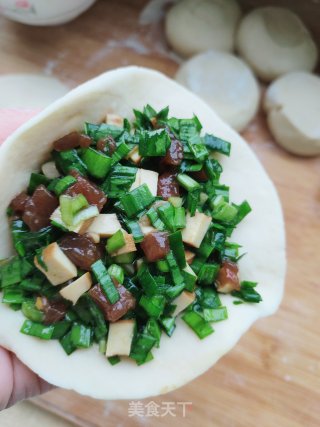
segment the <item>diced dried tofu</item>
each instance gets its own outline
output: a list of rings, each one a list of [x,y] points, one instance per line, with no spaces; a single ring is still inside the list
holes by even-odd
[[[145,235],[149,234],[149,233],[157,231],[157,229],[152,226],[150,221],[147,215],[143,215],[139,220],[139,225],[142,232]]]
[[[182,236],[183,242],[197,248],[199,248],[204,237],[210,226],[212,219],[211,217],[197,211],[194,216],[191,216],[190,213],[187,213],[186,218],[186,226],[182,232]]]
[[[54,242],[45,248],[42,252],[42,260],[46,266],[47,270],[40,265],[36,256],[34,259],[34,263],[37,268],[44,274],[52,285],[59,285],[68,281],[72,279],[77,276],[77,268],[69,259],[60,248],[56,242]]]
[[[130,319],[131,320],[120,320],[114,323],[110,323],[109,326],[108,338],[107,342],[106,355],[108,357],[119,355],[120,356],[127,356],[130,354],[132,341],[134,334],[135,325],[135,321]]]
[[[238,286],[237,288],[234,283],[230,282],[227,282],[222,285],[218,285],[217,287],[217,291],[221,293],[230,293],[235,290],[238,290]]]
[[[100,236],[99,234],[90,232],[91,233],[85,233],[93,242],[97,244],[98,243],[100,243]]]
[[[185,267],[183,268],[183,272],[184,271],[190,275],[195,276],[193,277],[197,278],[197,275],[196,274],[189,264],[187,263]]]
[[[127,157],[127,159],[132,161],[135,165],[139,165],[142,159],[142,157],[139,153],[139,148],[137,144],[129,153]]]
[[[156,172],[150,170],[142,169],[138,169],[134,182],[130,188],[130,192],[131,191],[140,186],[144,184],[146,184],[148,187],[152,195],[155,196],[157,195],[157,191],[158,179],[159,174]]]
[[[60,177],[61,174],[60,173],[56,167],[55,163],[54,161],[50,161],[48,162],[43,164],[41,168],[42,171],[45,176],[50,179],[54,179]]]
[[[133,236],[130,234],[129,234],[123,230],[123,233],[125,241],[125,245],[116,251],[112,253],[112,256],[116,256],[128,253],[133,252],[137,250],[136,247]]]
[[[132,191],[141,185],[140,182],[140,169],[138,169],[135,176],[135,179],[130,188],[129,191]]]
[[[75,305],[79,298],[92,287],[92,280],[91,276],[89,272],[87,272],[79,278],[61,290],[60,291],[61,296],[66,299],[72,301],[73,305]]]
[[[141,226],[140,227],[140,228],[142,232],[144,235],[145,236],[153,232],[159,231],[157,229],[150,225],[143,225]]]
[[[142,258],[138,258],[140,259],[137,259],[135,263],[136,269],[138,271],[142,265],[144,261],[144,259]]]
[[[193,261],[195,257],[195,253],[191,252],[193,251],[185,250],[185,254],[186,262],[189,264],[191,264]]]
[[[140,185],[146,184],[148,187],[150,191],[153,196],[157,196],[158,177],[159,175],[157,172],[149,170],[144,169],[140,169]]]
[[[100,237],[110,237],[120,229],[121,229],[121,225],[118,219],[116,214],[100,214],[95,218],[94,218],[91,224],[86,231],[88,233],[94,233],[100,235]]]
[[[60,207],[59,207],[50,215],[50,220],[54,226],[73,232],[80,234],[84,234],[87,230],[93,220],[93,218],[91,218],[87,220],[79,222],[76,226],[70,226],[66,225],[62,219],[62,217]]]
[[[194,302],[195,298],[195,293],[193,292],[183,291],[174,301],[173,299],[172,305],[175,305],[176,307],[174,311],[172,316],[174,317],[176,316]]]

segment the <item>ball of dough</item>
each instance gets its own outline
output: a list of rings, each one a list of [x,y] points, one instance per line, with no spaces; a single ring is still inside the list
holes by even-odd
[[[266,93],[264,100],[264,108],[267,114],[268,123],[271,131],[276,141],[287,150],[295,154],[306,156],[320,155],[320,78],[313,74],[305,72],[295,72],[283,76],[279,78],[271,84]]]
[[[267,81],[274,79],[283,74],[294,71],[301,70],[312,71],[316,65],[318,57],[318,51],[315,43],[311,35],[299,17],[289,10],[284,8],[276,7],[265,7],[254,10],[243,19],[240,24],[236,39],[237,48],[240,54],[249,64],[260,78]]]
[[[257,82],[250,68],[239,58],[229,53],[213,51],[208,51],[194,57],[182,64],[176,75],[176,80],[204,99],[220,117],[238,131],[243,130],[256,113],[258,108],[260,92]]]
[[[240,9],[235,0],[181,0],[169,10],[166,16],[165,27],[166,35],[169,43],[177,53],[185,57],[188,57],[203,51],[214,49],[224,51],[230,51],[234,49],[234,40],[236,28],[241,15]]]
[[[67,87],[54,77],[44,76],[40,74],[10,74],[6,75],[0,76],[0,108],[43,108],[64,95],[70,90]]]

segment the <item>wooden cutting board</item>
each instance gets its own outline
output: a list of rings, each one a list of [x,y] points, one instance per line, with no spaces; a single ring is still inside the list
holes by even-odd
[[[111,426],[171,425],[230,427],[254,426],[265,427],[317,427],[320,422],[319,301],[319,264],[320,242],[319,236],[320,194],[319,177],[320,159],[303,159],[289,155],[275,145],[267,129],[262,112],[244,132],[244,136],[258,156],[273,180],[279,192],[285,214],[288,252],[288,268],[285,297],[281,308],[275,316],[258,321],[233,350],[204,375],[184,387],[169,394],[141,402],[113,401],[105,402],[90,399],[65,390],[56,390],[35,399],[34,403],[56,413],[80,426],[99,427]],[[142,0],[132,1],[100,1],[86,14],[70,24],[54,28],[32,28],[0,19],[0,73],[15,72],[40,71],[57,76],[72,87],[108,69],[122,65],[137,64],[155,68],[172,76],[177,68],[177,58],[169,52],[164,42],[161,22],[145,26],[139,24],[140,13],[146,3]],[[140,410],[140,415],[131,416],[134,406]],[[182,411],[183,404],[187,407],[184,417]],[[163,416],[169,407],[172,411]],[[152,406],[154,411],[150,417]]]

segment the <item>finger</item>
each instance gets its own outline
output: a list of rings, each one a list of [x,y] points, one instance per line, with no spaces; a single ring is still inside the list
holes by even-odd
[[[1,124],[0,133],[0,144],[12,133],[20,126],[35,115],[40,110],[27,110],[5,109],[0,109],[0,120]]]
[[[1,410],[7,407],[9,401],[12,394],[13,388],[13,369],[10,354],[8,351],[0,347],[0,410]]]
[[[1,350],[7,353],[4,357],[7,359],[7,368],[11,373],[4,384],[5,388],[1,388],[8,391],[1,393],[6,393],[3,400],[6,408],[20,400],[28,398],[45,392],[53,388],[52,386],[41,379],[21,362],[14,354],[4,350]]]

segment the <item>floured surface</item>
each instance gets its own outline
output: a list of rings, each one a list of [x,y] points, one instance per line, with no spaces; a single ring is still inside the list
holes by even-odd
[[[95,348],[77,352],[67,357],[57,342],[44,342],[19,334],[22,317],[21,313],[14,312],[4,306],[0,306],[0,343],[16,352],[23,362],[47,380],[62,387],[74,389],[81,393],[104,399],[139,398],[167,392],[189,381],[206,370],[235,344],[240,337],[257,318],[274,312],[281,300],[285,269],[284,234],[281,210],[274,187],[257,160],[244,141],[218,118],[201,100],[158,73],[133,67],[116,71],[104,75],[71,92],[68,96],[54,104],[15,133],[1,148],[0,167],[0,179],[9,179],[12,184],[8,192],[1,194],[1,235],[8,238],[1,241],[0,256],[7,256],[9,239],[5,214],[5,208],[13,196],[25,187],[30,173],[46,158],[54,140],[75,128],[81,128],[85,120],[97,121],[102,118],[106,110],[126,116],[132,117],[132,108],[141,108],[146,102],[158,109],[170,104],[170,114],[179,117],[188,117],[197,114],[206,132],[213,133],[232,142],[232,157],[221,159],[224,167],[222,182],[231,185],[231,199],[237,203],[247,198],[254,209],[234,233],[233,239],[240,243],[249,254],[240,261],[240,278],[259,282],[258,290],[265,300],[258,305],[233,306],[231,297],[222,297],[223,303],[228,306],[229,320],[216,325],[214,334],[201,341],[180,321],[172,338],[163,337],[160,348],[154,352],[154,361],[140,367],[128,361],[111,367]],[[28,146],[29,150],[21,156],[22,146]],[[32,146],[37,146],[37,158],[35,158]]]

